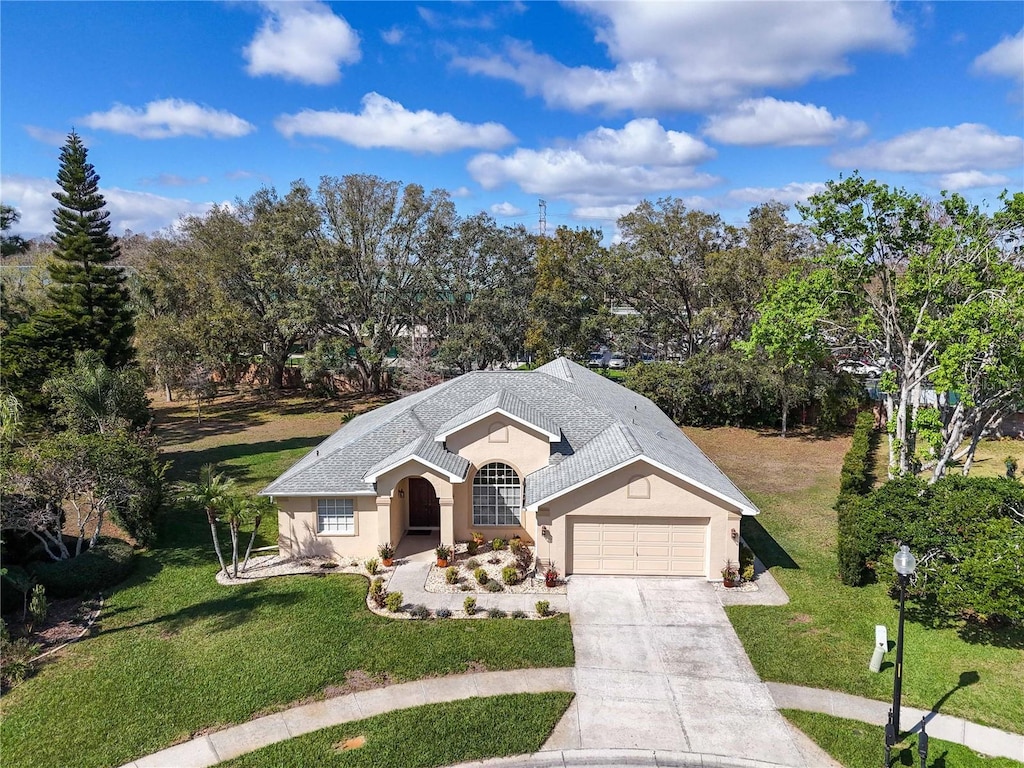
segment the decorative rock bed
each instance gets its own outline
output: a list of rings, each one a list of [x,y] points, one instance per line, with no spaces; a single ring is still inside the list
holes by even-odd
[[[481,546],[477,554],[472,556],[468,555],[466,542],[456,544],[454,559],[449,565],[458,569],[459,581],[453,585],[446,582],[446,568],[431,566],[425,585],[426,592],[439,593],[492,594],[485,586],[478,583],[474,575],[474,570],[467,567],[466,563],[472,559],[476,559],[487,574],[489,581],[495,581],[503,586],[501,592],[512,594],[536,594],[541,597],[546,594],[566,594],[566,584],[560,580],[557,586],[550,588],[545,585],[543,575],[532,572],[516,584],[508,585],[503,582],[502,575],[503,568],[516,565],[516,557],[508,547],[497,551],[491,550],[485,551],[485,547],[489,547],[489,541]],[[492,559],[498,562],[492,563]]]

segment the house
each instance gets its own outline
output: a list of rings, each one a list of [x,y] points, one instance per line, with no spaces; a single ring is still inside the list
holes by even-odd
[[[562,357],[532,371],[481,371],[468,373],[354,418],[260,492],[279,503],[279,541],[282,553],[295,556],[370,557],[382,542],[398,543],[404,536],[431,532],[447,544],[470,539],[473,531],[507,540],[516,535],[534,545],[537,558],[567,574],[637,574],[702,576],[716,580],[726,560],[737,561],[740,517],[759,513],[754,504],[651,401],[610,380]]]

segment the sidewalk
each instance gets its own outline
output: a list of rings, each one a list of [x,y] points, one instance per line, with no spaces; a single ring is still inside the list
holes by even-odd
[[[121,768],[205,768],[271,744],[334,725],[360,720],[391,711],[461,699],[517,693],[536,693],[573,690],[573,668],[565,667],[475,673],[416,681],[348,694],[291,708],[201,736],[126,764]]]
[[[1024,736],[980,725],[954,717],[904,706],[901,709],[901,724],[904,731],[917,732],[920,728],[921,719],[925,717],[927,733],[932,737],[967,746],[975,751],[989,756],[1006,757],[1024,763]],[[861,721],[883,727],[888,719],[889,703],[837,692],[779,683],[767,682],[767,687],[777,707],[828,714],[833,716]]]
[[[497,593],[437,593],[425,591],[425,583],[432,563],[408,560],[397,566],[394,570],[387,587],[390,592],[401,592],[406,606],[421,604],[434,611],[442,607],[461,614],[466,596],[472,594],[477,598],[478,616],[485,617],[488,608],[498,608],[508,613],[519,610],[531,615],[536,614],[535,603],[543,599],[549,602],[551,610],[560,613],[568,613],[568,598],[566,594],[544,592],[513,594],[501,592]]]

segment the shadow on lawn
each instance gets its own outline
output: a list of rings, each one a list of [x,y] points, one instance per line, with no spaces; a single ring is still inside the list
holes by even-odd
[[[789,555],[779,543],[768,533],[756,518],[749,516],[744,516],[741,520],[741,534],[747,545],[751,548],[767,569],[777,566],[787,569],[799,569],[800,567]]]
[[[963,619],[949,614],[930,601],[907,601],[906,608],[906,619],[936,629],[955,629],[960,639],[967,643],[1019,650],[1024,650],[1024,627],[1017,627],[1006,625],[991,625]]]
[[[311,448],[324,440],[322,436],[315,437],[296,437],[283,440],[233,444],[213,447],[198,451],[183,450],[163,453],[162,458],[170,460],[172,465],[168,472],[168,480],[173,481],[184,480],[195,481],[201,466],[207,463],[219,464],[218,470],[231,479],[245,480],[249,472],[248,468],[233,466],[222,466],[223,462],[261,454],[268,454],[302,448]]]
[[[204,632],[215,633],[236,629],[250,619],[255,609],[268,607],[285,608],[298,602],[300,596],[293,593],[269,593],[252,584],[237,588],[224,597],[203,601],[148,620],[114,627],[99,631],[98,636],[107,635],[127,630],[132,630],[147,626],[158,626],[163,636],[171,637],[196,622],[205,622]],[[133,606],[126,606],[118,612],[132,611]]]

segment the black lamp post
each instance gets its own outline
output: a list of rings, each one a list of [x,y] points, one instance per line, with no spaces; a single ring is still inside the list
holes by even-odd
[[[910,577],[915,573],[916,559],[904,543],[894,557],[893,564],[899,577],[900,589],[899,615],[894,682],[893,701],[885,731],[885,768],[889,768],[892,748],[898,741],[900,733],[900,714],[903,662],[904,618],[906,587]]]

